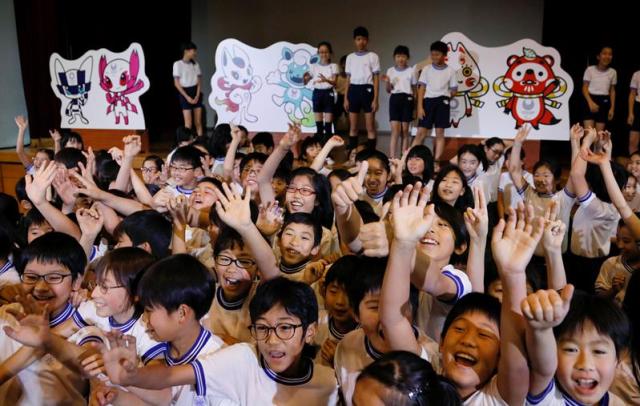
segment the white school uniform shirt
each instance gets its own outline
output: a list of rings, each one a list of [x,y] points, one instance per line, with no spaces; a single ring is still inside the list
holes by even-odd
[[[615,295],[615,300],[619,305],[623,302],[628,284],[632,275],[636,270],[628,264],[621,255],[609,258],[602,264],[598,275],[595,282],[595,288],[608,291],[611,290],[613,278],[617,275],[623,275],[625,278],[625,282],[623,288]]]
[[[535,217],[543,217],[547,209],[553,200],[558,204],[558,219],[563,221],[565,225],[569,225],[571,211],[576,199],[574,195],[565,188],[551,195],[541,195],[536,192],[533,186],[529,186],[526,182],[523,190],[517,191],[523,198],[525,204],[532,204]],[[540,256],[544,256],[544,250],[541,240],[535,251],[535,255]],[[567,229],[562,245],[562,252],[565,253],[568,246],[568,231]]]
[[[617,83],[617,73],[615,69],[608,67],[605,71],[599,70],[595,64],[587,68],[584,73],[583,81],[588,84],[588,90],[591,95],[609,95],[611,86],[615,86]]]
[[[89,382],[79,374],[66,367],[50,354],[46,354],[18,373],[11,379],[0,386],[0,403],[4,405],[39,406],[69,405],[74,406],[86,405],[86,397],[89,392]],[[22,344],[10,338],[3,332],[0,336],[0,363],[6,361],[9,357],[22,348]],[[11,307],[18,309],[22,308],[19,304],[15,303],[0,307],[0,329],[4,326],[18,326],[18,321],[7,310]],[[71,317],[75,309],[69,304],[62,312],[48,322],[52,328],[63,323]]]
[[[179,79],[179,82],[182,87],[192,87],[197,85],[198,79],[201,75],[201,71],[200,67],[198,63],[194,61],[194,63],[186,62],[182,60],[179,60],[173,63],[173,77]]]
[[[5,264],[0,268],[0,288],[5,286],[17,284],[21,283],[20,277],[16,270],[14,265],[11,260],[7,260]]]
[[[252,338],[248,327],[251,323],[249,311],[249,305],[259,284],[255,281],[246,296],[233,302],[229,302],[224,299],[221,288],[217,286],[214,298],[206,319],[203,323],[209,330],[218,335],[228,335],[242,342],[252,343],[256,340]]]
[[[488,169],[484,173],[483,182],[487,183],[486,184],[486,191],[488,191],[488,195],[485,196],[488,202],[497,202],[498,198],[498,190],[501,174],[502,168],[504,165],[505,159],[504,154],[493,164],[489,165]]]
[[[418,84],[427,87],[423,98],[434,98],[444,96],[449,97],[454,90],[457,89],[457,82],[454,69],[447,65],[440,67],[432,64],[423,68],[418,80]]]
[[[497,387],[497,377],[495,374],[489,382],[479,389],[461,403],[465,406],[509,406],[502,398]]]
[[[378,55],[376,53],[369,51],[364,51],[360,52],[353,52],[347,56],[345,67],[345,72],[349,79],[351,85],[372,85],[374,75],[380,74],[380,64]]]
[[[571,252],[577,255],[588,258],[593,258],[604,257],[609,255],[611,243],[610,240],[616,233],[618,222],[621,216],[613,204],[601,201],[593,192],[589,191],[586,195],[577,199],[579,206],[574,215],[572,226]]]
[[[640,70],[633,73],[630,83],[630,89],[635,90],[636,92],[635,100],[636,102],[640,102]]]
[[[545,390],[538,395],[534,395],[528,394],[525,403],[526,406],[581,406],[583,404],[573,399],[567,394],[563,393],[559,388],[554,379],[552,379]],[[622,406],[626,404],[623,401],[615,395],[609,392],[608,391],[599,402],[600,405],[617,406]]]
[[[334,359],[334,367],[340,388],[347,406],[351,406],[357,378],[361,371],[367,366],[384,355],[374,348],[366,336],[362,328],[357,328],[344,336],[336,348]],[[420,357],[432,363],[434,369],[438,370],[440,365],[438,349],[438,344],[415,328],[414,332],[417,336],[418,343],[422,349]]]
[[[432,338],[435,342],[440,342],[440,337],[444,322],[450,310],[457,301],[464,296],[472,291],[471,283],[466,273],[460,270],[456,269],[451,264],[442,268],[441,273],[452,280],[456,286],[456,296],[450,301],[444,302],[421,290],[419,296],[418,308],[416,315],[416,324],[421,331],[425,332],[428,337]]]
[[[342,333],[338,331],[334,324],[333,318],[331,318],[326,310],[320,310],[316,332],[314,339],[314,345],[318,347],[318,350],[314,361],[318,364],[324,365],[333,369],[334,365],[333,364],[329,365],[322,357],[321,352],[321,348],[325,341],[329,340],[337,344],[349,333]]]
[[[311,64],[309,72],[311,76],[311,81],[310,83],[314,89],[330,89],[334,87],[329,83],[321,81],[321,75],[330,80],[339,73],[339,69],[337,64],[333,63],[329,63],[324,65],[319,62],[316,64]]]
[[[95,326],[105,332],[116,330],[124,334],[130,335],[136,337],[136,351],[145,365],[152,360],[160,357],[159,353],[160,349],[164,348],[164,344],[153,339],[147,332],[148,326],[141,314],[136,314],[129,320],[121,324],[116,322],[112,317],[104,317],[97,315],[96,305],[93,299],[80,304],[72,317],[74,322],[80,329],[89,326]]]
[[[405,67],[404,69],[400,69],[395,66],[387,70],[386,74],[392,86],[391,94],[403,94],[413,95],[413,86],[415,86],[417,82],[416,77],[415,66]]]
[[[193,192],[195,190],[193,189],[187,189],[180,186],[174,185],[167,185],[161,190],[167,190],[171,193],[172,197],[176,197],[180,195],[182,195],[187,198],[189,198]]]
[[[523,201],[522,196],[518,193],[516,188],[514,184],[508,171],[501,172],[498,187],[498,191],[503,193],[503,202],[505,209],[511,207],[515,209],[518,203]],[[533,187],[533,175],[529,172],[523,169],[522,176],[526,183]]]
[[[221,349],[215,353],[199,357],[192,364],[196,378],[196,386],[198,395],[206,399],[206,405],[249,405],[253,406],[270,405],[286,406],[301,405],[309,406],[332,405],[337,404],[337,387],[334,372],[330,368],[315,364],[308,358],[304,358],[300,361],[306,363],[304,375],[294,378],[283,377],[272,371],[257,352],[256,346],[246,343],[242,343]]]

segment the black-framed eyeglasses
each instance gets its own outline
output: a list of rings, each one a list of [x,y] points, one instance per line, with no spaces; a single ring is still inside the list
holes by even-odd
[[[125,286],[123,285],[119,285],[109,286],[102,284],[96,284],[95,287],[99,289],[99,291],[103,294],[107,294],[109,290],[120,288],[125,288]]]
[[[223,266],[227,266],[233,263],[238,267],[244,269],[250,268],[255,265],[255,261],[250,259],[242,258],[238,258],[234,259],[230,257],[223,255],[219,255],[215,257],[215,262],[219,265]]]
[[[258,341],[266,341],[269,337],[272,331],[273,331],[278,338],[282,340],[287,340],[291,339],[294,335],[296,329],[303,326],[302,324],[279,323],[274,327],[262,324],[254,324],[249,327],[250,333],[253,338]]]
[[[311,188],[307,187],[297,187],[292,185],[288,185],[286,189],[287,194],[288,193],[295,193],[299,191],[301,195],[307,197],[316,194],[315,190]]]
[[[34,285],[38,283],[40,279],[43,279],[47,284],[54,285],[62,283],[65,278],[73,275],[69,274],[51,273],[45,275],[41,275],[33,273],[23,273],[21,276],[21,280],[26,284]]]
[[[170,169],[175,172],[180,173],[184,173],[194,169],[194,167],[182,167],[170,166]]]
[[[141,167],[141,169],[140,169],[142,173],[154,173],[158,171],[158,169],[157,168],[153,168]]]

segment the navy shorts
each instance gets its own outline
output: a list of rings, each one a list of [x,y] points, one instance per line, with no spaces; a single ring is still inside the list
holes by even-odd
[[[413,119],[414,103],[414,99],[413,95],[408,94],[404,93],[397,93],[395,94],[391,94],[389,102],[389,113],[390,121],[407,122],[411,122]]]
[[[374,96],[374,92],[373,85],[353,85],[353,84],[349,86],[347,93],[347,97],[349,104],[349,113],[358,113],[362,111],[366,113],[371,113],[372,111],[371,105],[373,101]]]
[[[439,96],[441,97],[429,98],[425,98],[422,102],[425,113],[425,117],[418,122],[418,126],[429,129],[434,128],[450,128],[450,99],[446,96]]]
[[[585,99],[584,105],[585,107],[585,113],[584,120],[593,120],[598,123],[608,123],[608,113],[611,107],[611,103],[609,95],[590,95],[591,99],[599,106],[599,110],[594,113],[590,111],[588,104]]]
[[[635,100],[633,108],[634,116],[634,120],[631,126],[631,131],[635,131],[640,132],[640,102],[636,101]]]
[[[335,99],[335,90],[331,88],[332,89],[314,89],[312,94],[313,112],[316,113],[333,113],[334,109]]]
[[[200,98],[196,104],[192,104],[187,101],[182,95],[183,94],[178,93],[179,100],[180,106],[182,110],[192,110],[198,108],[202,108],[202,94],[200,94]],[[183,87],[183,89],[187,95],[192,98],[196,97],[197,86],[193,86],[191,87]]]

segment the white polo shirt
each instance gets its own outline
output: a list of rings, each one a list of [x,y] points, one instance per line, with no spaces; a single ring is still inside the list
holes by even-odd
[[[616,70],[610,67],[603,71],[599,69],[595,64],[587,68],[584,73],[583,81],[589,85],[588,88],[589,93],[593,95],[609,95],[610,87],[617,84],[617,75]]]
[[[376,53],[369,51],[363,51],[361,52],[355,52],[348,55],[345,66],[345,72],[350,78],[350,84],[355,85],[373,85],[373,76],[379,74],[380,70],[380,64],[378,55]]]
[[[391,94],[403,94],[413,95],[413,86],[416,86],[417,80],[415,70],[415,66],[407,67],[400,69],[395,66],[387,70],[386,74],[392,86]]]
[[[339,70],[338,65],[334,63],[329,63],[325,65],[319,63],[310,65],[309,72],[312,78],[311,80],[311,84],[314,89],[330,89],[334,87],[329,83],[321,81],[321,75],[330,80],[338,74]]]
[[[434,98],[444,96],[449,97],[454,90],[457,89],[457,81],[455,76],[455,72],[449,65],[439,66],[432,64],[424,67],[418,79],[418,84],[427,87],[423,98]]]
[[[182,87],[192,87],[197,85],[199,77],[201,76],[201,71],[200,67],[198,63],[194,61],[194,63],[186,62],[181,59],[173,63],[173,77],[179,79],[179,82]]]

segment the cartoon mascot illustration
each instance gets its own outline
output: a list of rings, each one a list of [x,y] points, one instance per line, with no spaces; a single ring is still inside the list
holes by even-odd
[[[563,95],[567,90],[567,83],[563,78],[556,76],[552,68],[555,61],[551,55],[538,56],[533,49],[523,48],[523,55],[511,55],[507,60],[508,69],[504,76],[498,77],[493,84],[493,90],[498,96],[506,98],[497,102],[498,107],[504,108],[504,114],[511,114],[516,122],[515,129],[519,128],[527,122],[534,128],[539,129],[539,124],[553,125],[561,121],[550,112],[549,108],[558,109],[562,103],[553,100]]]
[[[312,107],[312,90],[304,85],[304,76],[309,70],[311,64],[316,64],[319,60],[318,55],[312,55],[309,51],[302,49],[294,51],[287,47],[282,48],[282,57],[278,64],[278,69],[269,73],[266,79],[268,84],[275,85],[282,87],[284,91],[282,95],[273,94],[272,98],[273,102],[278,106],[283,108],[290,120],[303,126],[308,127],[314,126]]]
[[[122,58],[118,58],[108,61],[105,55],[101,56],[99,62],[99,70],[100,86],[106,93],[106,99],[108,104],[106,114],[114,113],[115,119],[115,124],[120,124],[121,117],[124,121],[124,125],[128,125],[129,121],[129,112],[138,114],[138,109],[136,105],[129,100],[128,95],[138,91],[144,87],[144,82],[138,78],[140,71],[140,59],[137,51],[133,50],[128,61]]]
[[[78,69],[66,69],[59,58],[55,58],[55,73],[57,82],[56,87],[60,94],[70,100],[65,108],[65,114],[68,119],[68,124],[74,124],[78,118],[85,125],[89,123],[88,119],[84,117],[82,108],[88,101],[89,92],[91,89],[91,78],[93,66],[93,58],[90,56],[85,58]]]
[[[457,128],[461,120],[472,115],[473,107],[479,108],[483,107],[485,103],[479,99],[489,91],[489,84],[486,78],[482,77],[479,67],[472,53],[460,41],[454,46],[451,42],[447,43],[449,51],[447,55],[447,63],[455,72],[458,87],[450,102],[450,122],[453,127]]]
[[[222,62],[220,66],[223,76],[218,79],[217,84],[218,88],[224,92],[225,98],[215,98],[216,105],[226,105],[226,111],[236,114],[231,120],[231,122],[238,124],[245,122],[253,123],[257,121],[258,117],[249,113],[249,109],[252,99],[252,95],[259,91],[262,85],[262,81],[260,77],[255,75],[249,57],[245,51],[238,47],[234,46],[230,49],[224,48],[222,54]]]

